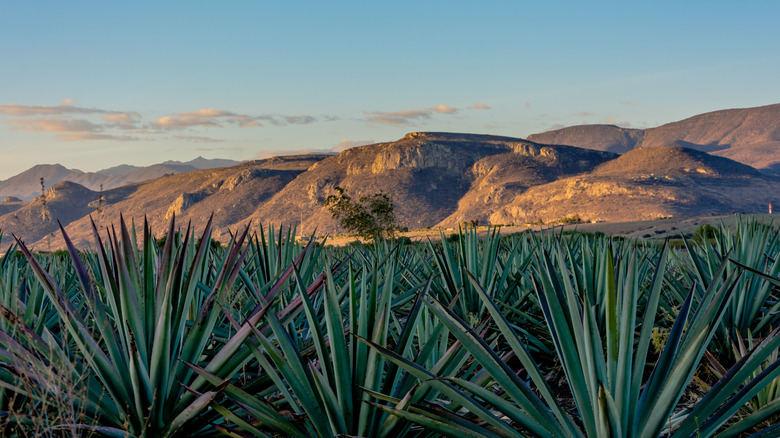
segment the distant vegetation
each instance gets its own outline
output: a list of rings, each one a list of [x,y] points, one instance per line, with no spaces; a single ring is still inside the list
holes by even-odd
[[[398,228],[394,211],[395,207],[391,196],[381,191],[372,195],[360,197],[357,201],[350,197],[344,189],[338,186],[334,188],[335,193],[328,196],[323,204],[328,207],[333,219],[338,221],[341,228],[362,238],[368,240],[393,237]]]
[[[420,243],[380,238],[371,243],[332,247],[313,241],[302,247],[289,229],[240,230],[226,246],[211,244],[211,222],[199,234],[169,225],[165,239],[156,240],[148,227],[138,230],[121,222],[94,241],[95,252],[32,253],[17,240],[0,260],[0,436],[57,436],[190,437],[194,436],[399,437],[651,437],[776,436],[780,426],[780,243],[778,227],[744,221],[673,249],[662,240],[633,241],[580,232],[520,233],[502,237],[493,228],[481,239],[474,227],[460,228],[457,234]],[[331,205],[354,202],[342,191]]]

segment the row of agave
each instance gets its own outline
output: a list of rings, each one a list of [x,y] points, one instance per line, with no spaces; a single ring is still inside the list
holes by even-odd
[[[135,225],[120,219],[118,230],[109,227],[102,236],[93,224],[94,251],[78,252],[63,231],[67,254],[34,254],[17,239],[0,262],[0,424],[2,435],[155,437],[160,436],[302,436],[645,437],[780,436],[780,238],[776,227],[747,222],[720,232],[715,239],[672,249],[667,243],[631,242],[581,234],[525,234],[502,237],[494,230],[481,239],[474,229],[461,230],[457,239],[411,244],[392,241],[338,248],[295,242],[294,230],[242,230],[224,248],[211,245],[211,224],[198,236],[190,228],[178,233],[173,219],[161,245],[144,222],[139,246]]]

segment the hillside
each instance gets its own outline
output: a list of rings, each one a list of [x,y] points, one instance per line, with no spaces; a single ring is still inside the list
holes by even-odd
[[[644,130],[628,129],[610,125],[587,125],[575,126],[528,136],[528,140],[549,144],[560,144],[621,153],[641,147],[672,146],[682,146],[706,152],[731,159],[758,169],[765,173],[780,175],[780,104],[751,108],[722,110],[694,116],[687,119]]]
[[[0,197],[13,196],[26,200],[30,200],[41,194],[41,186],[40,179],[43,178],[46,189],[60,182],[65,181],[73,182],[95,191],[106,190],[126,185],[158,178],[165,175],[191,172],[196,170],[235,165],[239,163],[231,160],[210,160],[199,157],[193,160],[186,162],[171,161],[143,167],[127,165],[121,165],[94,172],[85,172],[75,169],[69,169],[59,164],[53,164],[37,165],[4,181],[0,181]]]
[[[399,225],[414,229],[430,227],[454,227],[465,221],[497,224],[552,223],[575,215],[585,221],[635,221],[662,217],[741,212],[754,213],[765,212],[769,202],[780,205],[780,180],[727,158],[680,146],[657,146],[632,149],[623,154],[559,145],[545,145],[521,139],[487,135],[430,132],[408,134],[398,141],[359,146],[335,155],[288,156],[245,162],[234,166],[175,173],[99,192],[70,181],[56,184],[46,192],[45,199],[49,213],[46,221],[41,196],[26,203],[12,198],[0,204],[0,228],[6,236],[14,232],[39,249],[60,247],[59,234],[49,237],[60,220],[78,246],[90,246],[92,239],[90,215],[101,228],[118,220],[120,214],[139,225],[146,218],[159,236],[167,227],[168,220],[175,215],[180,226],[190,223],[201,229],[213,212],[216,238],[225,242],[235,230],[247,224],[302,225],[302,232],[336,233],[341,231],[322,203],[337,185],[356,198],[382,191],[393,196]],[[52,166],[39,168],[62,172],[62,168]]]
[[[51,220],[47,224],[41,220],[41,202],[39,197],[15,212],[19,220],[11,213],[0,216],[3,231],[13,232],[23,236],[38,249],[45,249],[48,245],[46,234],[56,227],[56,219],[64,223],[73,241],[80,246],[89,246],[92,242],[90,215],[100,227],[116,221],[120,214],[140,225],[146,216],[154,231],[159,234],[165,230],[170,218],[175,215],[179,224],[183,226],[190,220],[196,228],[202,229],[213,212],[216,238],[227,239],[229,231],[255,211],[256,207],[278,192],[298,175],[323,158],[319,155],[280,157],[242,163],[233,167],[198,170],[186,173],[168,175],[156,179],[103,191],[103,201],[99,200],[100,194],[74,183],[59,183],[46,193],[47,204],[52,211]],[[66,214],[60,207],[61,202],[74,207]],[[36,224],[27,229],[21,224]],[[67,187],[67,193],[60,187]]]
[[[20,208],[0,216],[0,221],[3,233],[9,236],[13,234],[18,236],[27,243],[32,243],[40,241],[34,248],[41,250],[59,247],[58,221],[66,225],[91,213],[95,210],[89,204],[98,198],[98,194],[78,184],[67,181],[63,181],[54,185],[45,192],[45,205],[40,196]]]
[[[255,222],[278,223],[299,223],[302,218],[304,231],[312,231],[315,227],[321,232],[337,231],[336,224],[322,203],[337,185],[356,198],[382,190],[392,195],[396,208],[396,215],[402,225],[413,229],[435,225],[459,211],[464,218],[487,218],[488,211],[501,203],[504,198],[529,187],[554,180],[564,175],[586,171],[616,155],[568,147],[539,145],[522,139],[484,135],[430,132],[408,134],[399,141],[356,147],[323,160],[293,181],[250,217]]]
[[[780,191],[780,180],[760,173],[754,169],[725,158],[713,156],[695,150],[678,147],[646,147],[630,151],[616,159],[598,166],[593,172],[559,180],[545,185],[534,187],[512,199],[490,216],[492,223],[516,223],[533,222],[540,219],[546,223],[575,215],[586,221],[614,221],[654,219],[662,217],[741,212],[756,213],[765,211],[770,202],[777,202]]]

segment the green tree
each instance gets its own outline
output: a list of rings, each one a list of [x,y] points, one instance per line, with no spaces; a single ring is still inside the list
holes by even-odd
[[[394,204],[391,196],[381,191],[372,195],[360,197],[357,201],[350,197],[342,187],[334,187],[336,193],[328,196],[323,204],[328,207],[332,217],[338,221],[340,226],[347,231],[355,234],[362,238],[374,240],[380,238],[388,238],[393,236],[397,229],[396,219],[394,213]]]

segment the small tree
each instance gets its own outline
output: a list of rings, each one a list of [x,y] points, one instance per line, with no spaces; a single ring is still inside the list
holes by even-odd
[[[396,221],[394,213],[394,205],[391,196],[382,191],[369,196],[364,196],[355,201],[349,196],[343,188],[336,186],[335,193],[327,197],[324,203],[328,208],[333,218],[339,221],[339,225],[344,229],[365,239],[374,239],[392,237],[397,229]]]

